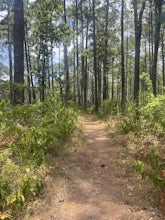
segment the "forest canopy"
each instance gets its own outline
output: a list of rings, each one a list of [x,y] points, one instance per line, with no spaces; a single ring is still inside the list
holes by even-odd
[[[22,1],[2,0],[0,7],[2,15],[0,23],[1,33],[1,66],[5,65],[5,71],[2,67],[0,75],[8,75],[9,80],[5,80],[5,84],[8,85],[5,92],[1,90],[1,99],[10,98],[11,103],[14,103],[27,101],[31,103],[37,100],[44,101],[46,95],[51,94],[60,96],[62,100],[66,101],[71,100],[78,105],[84,108],[94,106],[96,112],[102,101],[109,98],[119,100],[123,111],[128,100],[134,100],[138,105],[139,101],[139,93],[149,91],[155,95],[163,93],[165,84],[164,61],[165,54],[164,50],[165,4],[163,0],[156,1],[152,0],[134,1],[129,0],[125,1],[99,1],[95,0],[91,1],[81,0],[70,1],[52,0]],[[18,61],[16,45],[18,38],[22,38],[22,53]],[[16,94],[19,89],[18,95],[23,97],[16,101]],[[1,76],[1,85],[5,79]],[[21,37],[20,30],[24,30]],[[16,12],[19,5],[19,13]],[[16,21],[18,15],[19,22]],[[21,62],[23,63],[20,71]],[[22,94],[20,91],[22,87]]]

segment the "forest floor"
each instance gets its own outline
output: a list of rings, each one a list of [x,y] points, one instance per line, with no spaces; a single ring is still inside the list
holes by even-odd
[[[31,203],[28,209],[26,218],[21,217],[20,220],[26,219],[29,214],[29,220],[118,220],[161,220],[165,219],[163,213],[158,210],[155,203],[153,195],[154,189],[148,180],[141,180],[141,177],[130,167],[130,163],[132,156],[125,146],[125,136],[118,132],[108,134],[108,128],[106,123],[98,121],[94,116],[85,116],[80,119],[81,129],[83,132],[83,143],[79,144],[81,146],[75,146],[71,148],[66,152],[59,156],[52,159],[52,164],[55,168],[50,175],[46,176],[46,183],[39,200]],[[78,138],[82,140],[82,135]]]

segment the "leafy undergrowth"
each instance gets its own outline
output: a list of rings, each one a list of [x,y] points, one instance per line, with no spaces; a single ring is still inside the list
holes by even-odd
[[[141,174],[142,178],[148,178],[152,182],[156,189],[157,194],[156,198],[157,204],[162,211],[165,211],[165,110],[165,95],[162,95],[155,98],[151,96],[146,100],[145,104],[141,104],[138,108],[133,105],[131,103],[127,109],[127,114],[124,116],[110,116],[107,121],[108,124],[111,130],[111,134],[113,137],[113,133],[121,131],[124,135],[125,138],[122,141],[124,146],[132,153],[134,160],[130,161],[130,166],[134,169]]]
[[[62,150],[67,140],[69,140],[76,128],[76,123],[78,112],[72,107],[66,106],[53,98],[42,103],[38,103],[33,105],[26,104],[22,106],[11,106],[4,101],[1,101],[0,106],[0,185],[0,219],[13,219],[17,213],[23,210],[29,200],[33,200],[39,193],[44,181],[44,175],[50,170],[47,161],[48,155],[57,153]]]
[[[109,115],[113,116],[111,115],[115,115],[119,114],[120,110],[121,110],[120,101],[115,99],[114,100],[112,99],[106,99],[108,100],[104,100],[101,105],[98,112],[98,117],[102,119],[104,119],[108,117]]]
[[[128,166],[128,170],[132,169],[137,171],[141,175],[142,179],[148,179],[144,183],[151,181],[155,189],[152,196],[155,200],[156,204],[161,211],[165,212],[165,195],[164,186],[165,176],[164,161],[163,159],[165,154],[164,141],[161,137],[161,139],[155,136],[150,134],[143,136],[139,137],[134,133],[130,131],[130,132],[126,134],[122,131],[121,127],[121,123],[125,120],[125,116],[121,116],[117,116],[109,117],[107,122],[109,129],[109,134],[112,138],[116,140],[115,143],[120,146],[121,150],[121,154],[127,158],[125,166]]]

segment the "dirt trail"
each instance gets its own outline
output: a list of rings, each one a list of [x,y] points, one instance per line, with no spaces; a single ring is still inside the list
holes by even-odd
[[[56,164],[59,168],[59,171],[52,177],[47,182],[41,201],[33,205],[33,211],[30,211],[30,220],[118,220],[157,220],[164,219],[162,215],[157,210],[151,197],[149,197],[150,193],[148,188],[142,188],[142,183],[139,177],[132,171],[130,171],[127,165],[127,156],[124,155],[121,150],[121,146],[117,146],[115,138],[108,138],[106,130],[106,126],[104,123],[100,123],[91,116],[86,116],[82,121],[83,130],[86,138],[86,143],[82,146],[78,147],[61,158]]]

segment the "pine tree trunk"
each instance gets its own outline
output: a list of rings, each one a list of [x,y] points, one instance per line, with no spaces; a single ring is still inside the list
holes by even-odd
[[[86,56],[85,58],[85,62],[84,77],[84,110],[86,111],[87,105],[87,101],[88,91],[87,93],[88,85],[88,60]],[[87,51],[88,47],[88,26],[89,22],[87,18],[87,22],[86,37],[86,46],[85,48]]]
[[[101,66],[101,61],[100,63],[99,59],[97,59],[97,67],[98,81],[98,106],[100,106],[101,102],[101,97],[102,85],[102,81]]]
[[[58,68],[59,74],[59,80],[60,92],[60,96],[63,101],[63,92],[62,81],[61,77],[62,79],[61,68],[61,56],[60,47],[59,49],[59,64]]]
[[[134,79],[134,100],[137,106],[139,103],[138,97],[139,95],[139,85],[140,67],[140,50],[141,42],[142,24],[142,20],[143,14],[145,7],[145,2],[142,3],[141,8],[139,14],[138,16],[138,14],[137,3],[138,5],[137,0],[133,1],[131,2],[133,2],[134,12],[134,16],[135,34],[135,62]]]
[[[47,86],[49,90],[50,93],[51,91],[51,76],[50,69],[49,58],[49,54],[48,47],[47,45],[46,52],[46,54],[45,58],[46,56],[45,60],[46,58],[45,62],[46,60],[45,64],[45,68],[47,71],[46,70],[47,74],[47,78],[46,78],[48,82],[47,83],[48,86]]]
[[[73,55],[73,95],[75,104],[77,104],[76,91],[76,43],[75,36],[74,34],[73,41],[73,46],[74,50]],[[74,23],[73,28],[75,34],[76,31],[76,22],[74,18]]]
[[[76,0],[76,71],[77,77],[76,82],[77,80],[77,89],[78,103],[79,107],[81,104],[80,89],[80,84],[79,69],[79,50],[78,39],[79,35],[78,30],[78,0]]]
[[[128,74],[129,70],[128,65],[129,61],[128,63],[129,57],[129,53],[128,55],[129,51],[128,53],[129,48],[129,44],[128,35],[127,33],[126,46],[126,57],[125,72],[125,78],[126,78],[125,82],[126,86],[125,84],[126,89],[125,87],[126,97],[128,96],[128,80],[129,72]]]
[[[40,87],[41,85],[40,97],[40,101],[43,102],[45,101],[45,92],[46,86],[45,85],[46,81],[45,83],[46,76],[45,67],[46,62],[45,57],[43,54],[42,68],[41,84]]]
[[[92,4],[93,16],[93,20],[92,18],[93,22],[93,68],[94,72],[95,84],[95,109],[96,113],[98,110],[98,80],[97,65],[97,57],[96,42],[96,25],[95,21],[96,23],[95,8],[95,0],[93,0]]]
[[[28,59],[28,54],[27,45],[26,36],[25,39],[25,52],[26,64],[27,76],[28,90],[28,99],[29,103],[32,103],[31,93],[30,78],[30,71]],[[26,30],[26,27],[25,28]]]
[[[148,71],[147,58],[147,43],[146,38],[144,44],[145,44],[144,47],[145,47],[144,54],[144,58],[143,71],[144,72],[146,73]]]
[[[111,94],[111,98],[114,99],[114,59],[112,57],[112,83]]]
[[[104,51],[105,51],[104,55],[103,64],[103,100],[104,100],[108,98],[108,87],[107,89],[108,84],[107,80],[108,76],[108,64],[107,59],[108,61],[107,57],[108,59],[108,25],[109,21],[108,23],[109,15],[109,0],[106,0],[105,13],[106,11],[105,27],[105,40],[104,44],[105,46]]]
[[[82,86],[81,84],[82,88],[82,102],[85,110],[84,93],[85,88],[86,90],[85,79],[85,58],[83,54],[84,48],[84,23],[83,8],[83,1],[81,0],[81,64],[82,80]]]
[[[91,79],[91,95],[92,105],[96,104],[95,103],[95,85],[93,84],[95,84],[94,80],[94,76],[92,74]]]
[[[15,82],[14,89],[14,104],[23,104],[24,102],[24,13],[23,0],[14,0],[14,84]]]
[[[64,65],[65,81],[65,101],[67,102],[70,98],[70,79],[69,75],[68,60],[68,49],[66,43],[64,43]],[[66,15],[66,4],[65,0],[64,1],[64,23],[67,24]]]
[[[13,64],[12,59],[12,40],[11,25],[11,0],[8,0],[7,4],[8,6],[8,48],[9,64],[9,68],[10,84],[10,92],[9,97],[10,99],[10,103],[13,103],[14,100],[12,99],[14,98],[13,95],[13,75],[12,64],[13,66],[12,62]]]
[[[52,87],[52,91],[53,97],[55,93],[54,82],[54,72],[53,59],[53,42],[51,42],[51,75],[52,83],[51,81]]]
[[[36,99],[35,89],[34,87],[33,76],[31,72],[32,68],[31,67],[31,62],[30,53],[30,49],[28,41],[28,34],[27,25],[25,25],[25,34],[26,48],[26,53],[25,51],[27,61],[26,61],[28,64],[29,72],[30,82],[32,90],[32,95],[34,102]]]
[[[161,48],[162,54],[162,73],[163,83],[163,87],[165,87],[165,55],[164,44],[165,38],[164,40],[165,33],[164,28],[161,33],[161,46],[162,50]]]
[[[160,38],[161,19],[162,11],[162,0],[155,0],[155,14],[156,20],[155,25],[154,42],[154,54],[153,59],[152,76],[153,93],[156,97],[157,92],[156,83],[157,66],[158,54],[158,53]]]
[[[124,55],[124,0],[122,0],[121,5],[121,70],[122,86],[122,92],[121,105],[122,113],[124,113],[125,109],[126,99],[125,84],[125,70]]]
[[[150,1],[150,11],[149,15],[150,19],[149,28],[149,68],[150,78],[152,81],[152,70],[153,54],[153,12],[152,1]]]

